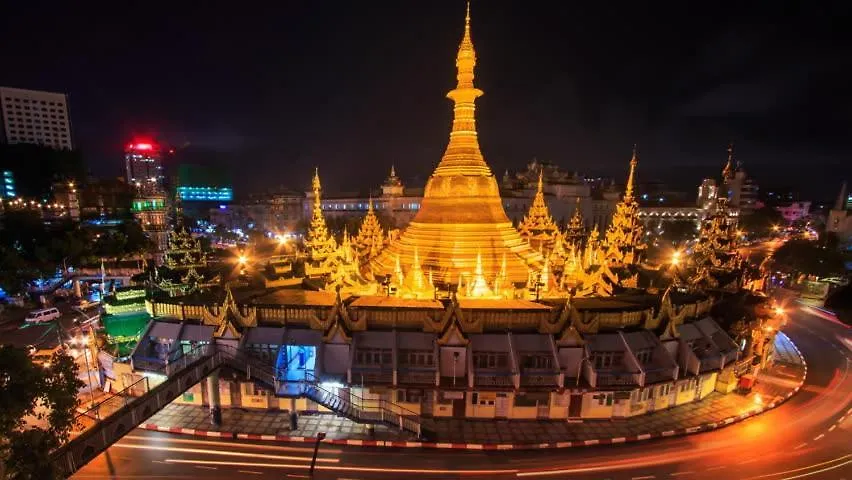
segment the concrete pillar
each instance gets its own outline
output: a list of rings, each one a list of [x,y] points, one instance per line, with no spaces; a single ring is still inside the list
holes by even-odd
[[[214,370],[207,378],[207,385],[210,414],[211,424],[217,426],[222,425],[222,417],[220,396],[219,387],[219,370]]]
[[[77,298],[81,298],[82,296],[80,281],[79,279],[75,279],[72,281],[73,289],[73,295]]]

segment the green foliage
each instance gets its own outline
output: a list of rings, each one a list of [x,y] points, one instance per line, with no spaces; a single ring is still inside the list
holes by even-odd
[[[844,273],[844,258],[840,253],[833,249],[823,247],[814,242],[803,240],[792,240],[787,242],[772,254],[772,260],[774,268],[791,273],[798,274],[815,275],[821,277],[825,277]]]
[[[786,222],[780,212],[771,207],[767,206],[757,210],[751,214],[742,216],[739,220],[738,227],[750,235],[756,237],[763,237],[773,234],[773,226],[784,226]]]
[[[151,242],[136,221],[127,221],[115,230],[104,231],[97,236],[91,231],[71,222],[45,225],[38,213],[28,210],[10,210],[2,217],[0,231],[0,287],[12,294],[21,292],[29,281],[40,276],[52,276],[61,266],[93,266],[99,263],[99,258],[120,259],[139,255],[151,247]]]
[[[63,352],[54,353],[49,368],[34,364],[25,350],[7,346],[0,346],[0,457],[5,462],[7,478],[24,480],[56,478],[48,458],[49,453],[68,440],[74,422],[78,391],[84,384],[77,379],[78,368],[73,359]],[[41,426],[33,426],[25,424],[25,417],[34,418]]]
[[[694,221],[688,220],[679,220],[665,223],[663,228],[664,228],[661,238],[668,241],[673,245],[677,246],[695,238],[697,235],[696,225]]]

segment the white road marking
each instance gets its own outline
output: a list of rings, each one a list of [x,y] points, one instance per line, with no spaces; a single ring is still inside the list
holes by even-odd
[[[812,440],[817,441],[821,439],[826,435],[824,433],[819,435]]]
[[[807,442],[805,442],[795,447],[794,450],[797,450],[806,446],[807,444]]]
[[[727,468],[727,467],[723,465],[719,465],[717,466],[711,467],[706,469],[706,471],[710,471],[722,469]]]
[[[195,466],[195,468],[211,470],[217,470],[217,467],[201,466]]]
[[[656,478],[656,476],[652,475],[648,476],[646,476],[632,477],[631,480],[647,480]]]
[[[262,472],[254,471],[242,470],[238,470],[238,473],[244,473],[249,474],[260,475],[264,473]]]
[[[682,471],[684,472],[680,472],[670,473],[670,476],[679,476],[684,475],[696,473],[693,471]]]

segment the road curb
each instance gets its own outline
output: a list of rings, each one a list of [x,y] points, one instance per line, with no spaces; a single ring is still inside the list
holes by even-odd
[[[807,376],[807,364],[797,345],[788,339],[802,362],[803,372],[802,379],[795,388],[782,398],[739,415],[726,418],[716,422],[709,422],[696,426],[672,430],[609,438],[571,441],[523,444],[438,443],[434,442],[363,440],[343,439],[324,439],[323,443],[335,445],[371,447],[400,448],[441,449],[480,451],[487,450],[525,450],[556,449],[600,445],[607,445],[629,443],[654,439],[702,433],[726,427],[776,408],[788,400],[800,390]],[[173,427],[159,426],[155,424],[144,424],[139,427],[148,430],[203,437],[207,437],[290,443],[312,443],[317,441],[316,437],[253,434],[211,431]]]

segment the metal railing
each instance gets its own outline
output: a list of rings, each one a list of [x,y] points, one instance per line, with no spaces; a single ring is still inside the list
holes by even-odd
[[[350,392],[345,396],[340,395],[332,390],[323,386],[313,374],[306,372],[305,379],[300,382],[305,396],[313,401],[354,421],[361,423],[380,423],[409,432],[421,437],[428,432],[424,430],[424,420],[416,413],[392,402],[382,399],[364,399]]]
[[[304,371],[304,378],[296,381],[288,380],[278,369],[267,364],[261,360],[233,347],[222,345],[216,345],[216,350],[222,357],[225,364],[233,368],[244,371],[249,378],[253,378],[274,388],[276,393],[281,392],[289,396],[293,393],[287,388],[297,383],[299,394],[340,415],[359,423],[379,423],[415,434],[420,437],[432,430],[423,427],[424,421],[420,415],[397,404],[381,399],[374,400],[361,398],[350,391],[344,396],[322,385],[318,378],[309,371]]]

